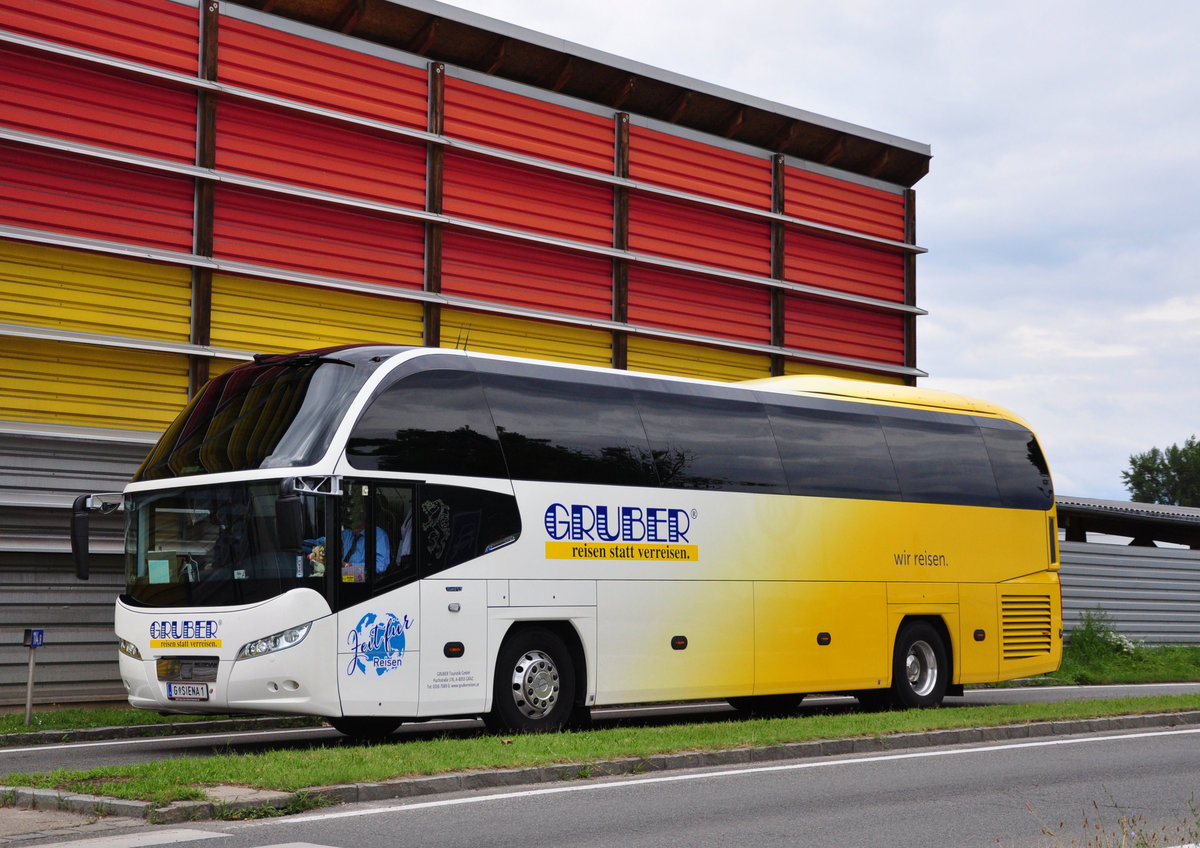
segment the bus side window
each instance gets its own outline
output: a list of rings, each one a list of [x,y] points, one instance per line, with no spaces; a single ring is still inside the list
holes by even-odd
[[[411,581],[417,577],[414,537],[417,522],[414,513],[414,487],[406,485],[396,486],[376,483],[373,488],[373,512],[377,523],[387,540],[387,550],[380,560],[386,559],[386,565],[375,574],[375,591],[387,590]]]
[[[520,533],[520,520],[515,498],[510,495],[453,486],[429,485],[422,487],[417,512],[419,523],[416,536],[421,576],[428,576],[488,553],[515,540]]]

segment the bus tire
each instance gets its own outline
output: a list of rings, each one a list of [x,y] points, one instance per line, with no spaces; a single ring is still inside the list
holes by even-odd
[[[504,641],[497,660],[492,711],[485,717],[485,724],[494,731],[521,732],[546,732],[561,730],[572,716],[575,694],[575,675],[570,652],[560,637],[547,628],[521,629]]]
[[[335,718],[326,718],[326,722],[341,733],[352,737],[366,739],[378,739],[386,737],[393,733],[401,723],[400,719],[384,717],[339,717]]]
[[[907,622],[901,628],[895,644],[891,692],[893,701],[898,708],[926,708],[940,705],[947,688],[951,671],[945,645],[940,634],[930,623],[920,620]]]

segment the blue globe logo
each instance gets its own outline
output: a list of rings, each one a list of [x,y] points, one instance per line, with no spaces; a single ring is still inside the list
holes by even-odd
[[[405,630],[413,623],[406,617],[402,620],[393,613],[377,614],[369,611],[360,620],[355,628],[348,635],[347,640],[354,653],[354,660],[346,672],[352,675],[356,669],[366,675],[371,669],[378,677],[401,666],[406,644]]]

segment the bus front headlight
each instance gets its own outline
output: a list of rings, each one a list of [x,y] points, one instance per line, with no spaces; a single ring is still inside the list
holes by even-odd
[[[307,636],[313,623],[309,622],[250,642],[242,646],[237,655],[236,659],[242,659],[256,657],[286,649],[300,643]]]

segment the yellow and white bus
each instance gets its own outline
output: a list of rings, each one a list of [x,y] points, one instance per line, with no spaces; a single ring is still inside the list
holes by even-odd
[[[850,692],[865,702],[932,707],[967,684],[1016,678],[1057,669],[1062,643],[1054,501],[1047,464],[1029,427],[997,406],[944,393],[829,378],[786,377],[727,384],[435,349],[353,346],[257,359],[212,379],[166,431],[125,490],[127,589],[115,603],[120,669],[132,706],[162,711],[318,714],[347,734],[385,735],[406,719],[476,715],[505,730],[556,729],[596,705],[720,698],[751,709],[787,709],[809,692]],[[103,498],[80,497],[72,530],[80,569],[86,569],[86,509]]]

